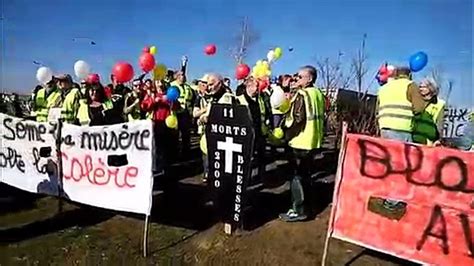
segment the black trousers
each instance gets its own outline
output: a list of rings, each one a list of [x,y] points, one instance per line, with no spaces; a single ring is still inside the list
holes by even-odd
[[[185,111],[177,114],[178,124],[178,129],[181,135],[181,156],[185,156],[189,155],[190,147],[190,130],[192,125],[192,121],[191,116],[187,110]]]
[[[293,171],[292,179],[290,185],[291,194],[292,202],[292,209],[299,214],[303,214],[309,211],[308,208],[308,200],[310,195],[312,166],[314,162],[313,158],[316,150],[303,150],[290,148],[288,155],[291,168]]]
[[[164,121],[155,121],[154,124],[154,171],[159,172],[164,170],[166,171],[171,163],[173,143],[173,132],[174,130],[167,127]]]

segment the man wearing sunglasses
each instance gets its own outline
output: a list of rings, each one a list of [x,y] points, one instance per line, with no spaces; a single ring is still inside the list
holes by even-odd
[[[316,150],[321,148],[323,140],[323,130],[325,105],[323,93],[314,86],[317,76],[316,69],[312,66],[304,66],[299,70],[295,84],[296,90],[292,100],[290,110],[284,122],[283,129],[285,137],[291,150],[290,155],[290,161],[295,168],[290,187],[292,198],[292,206],[287,213],[280,214],[280,219],[286,222],[292,222],[303,221],[307,219],[307,202],[308,190],[310,187],[310,170],[313,156]]]

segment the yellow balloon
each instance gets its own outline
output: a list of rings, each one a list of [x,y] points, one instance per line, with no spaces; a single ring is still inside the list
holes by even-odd
[[[167,69],[165,65],[163,64],[159,64],[157,65],[156,65],[153,71],[153,78],[156,80],[160,80],[165,78],[167,73]]]
[[[284,133],[282,129],[280,128],[275,128],[273,132],[274,137],[278,139],[282,139],[284,135]]]
[[[170,115],[165,119],[165,123],[167,127],[174,129],[176,129],[178,125],[178,121],[176,116],[174,115]]]
[[[155,55],[157,51],[157,50],[156,46],[151,46],[149,50],[150,54]]]
[[[282,113],[286,113],[290,110],[291,104],[290,106],[290,102],[289,100],[285,100],[278,108]]]
[[[276,47],[274,51],[274,55],[275,59],[279,59],[282,55],[283,51],[282,48],[278,47]]]

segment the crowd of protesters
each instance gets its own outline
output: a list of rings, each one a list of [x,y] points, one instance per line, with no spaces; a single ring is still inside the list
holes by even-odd
[[[132,80],[131,87],[117,83],[113,75],[110,76],[110,84],[103,86],[98,74],[91,74],[79,84],[73,82],[72,77],[68,74],[57,76],[43,86],[37,86],[33,93],[33,114],[38,122],[44,122],[51,118],[52,110],[56,110],[56,115],[61,117],[64,122],[84,126],[108,125],[150,118],[154,123],[155,163],[154,170],[157,174],[165,173],[172,161],[189,159],[192,133],[199,136],[204,168],[203,182],[207,180],[207,148],[204,128],[208,122],[210,107],[213,103],[238,104],[247,106],[250,112],[255,134],[255,159],[259,166],[258,176],[264,175],[265,167],[265,149],[267,144],[284,146],[295,171],[291,180],[292,206],[289,211],[279,217],[286,221],[299,221],[307,219],[304,198],[310,183],[310,170],[315,151],[319,150],[322,146],[324,136],[325,112],[328,106],[328,102],[321,90],[315,86],[317,71],[313,66],[303,66],[295,75],[284,74],[262,86],[261,81],[250,75],[239,83],[235,90],[231,89],[230,79],[215,73],[209,73],[198,79],[188,83],[185,67],[177,71],[169,71],[165,78],[153,80],[142,75]],[[392,139],[429,145],[440,145],[445,102],[438,97],[439,89],[436,83],[430,79],[425,79],[418,84],[412,80],[409,68],[400,67],[393,70],[387,80],[380,83],[381,87],[378,91],[378,123],[382,138]],[[272,106],[271,95],[276,89],[282,90],[289,103],[286,108]],[[167,98],[167,91],[172,87],[179,90],[179,97],[172,101]],[[177,117],[177,126],[170,126],[166,121],[171,114]],[[389,205],[397,202],[388,202]]]

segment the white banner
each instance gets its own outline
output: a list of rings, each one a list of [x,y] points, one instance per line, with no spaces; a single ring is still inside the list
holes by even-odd
[[[48,123],[39,123],[21,119],[0,113],[0,181],[10,185],[30,192],[57,195],[58,191],[57,157],[55,140],[56,132],[56,127]]]
[[[152,121],[144,120],[123,124],[104,126],[82,127],[64,124],[62,131],[62,137],[64,141],[61,147],[63,172],[63,184],[64,196],[72,200],[86,204],[114,210],[146,214],[150,214],[152,203],[152,189],[153,185],[152,164]]]
[[[456,137],[462,137],[464,134],[464,128],[469,122],[469,115],[473,110],[466,108],[458,108],[450,106],[446,108],[445,107],[444,116],[443,133],[443,137],[455,138]]]

